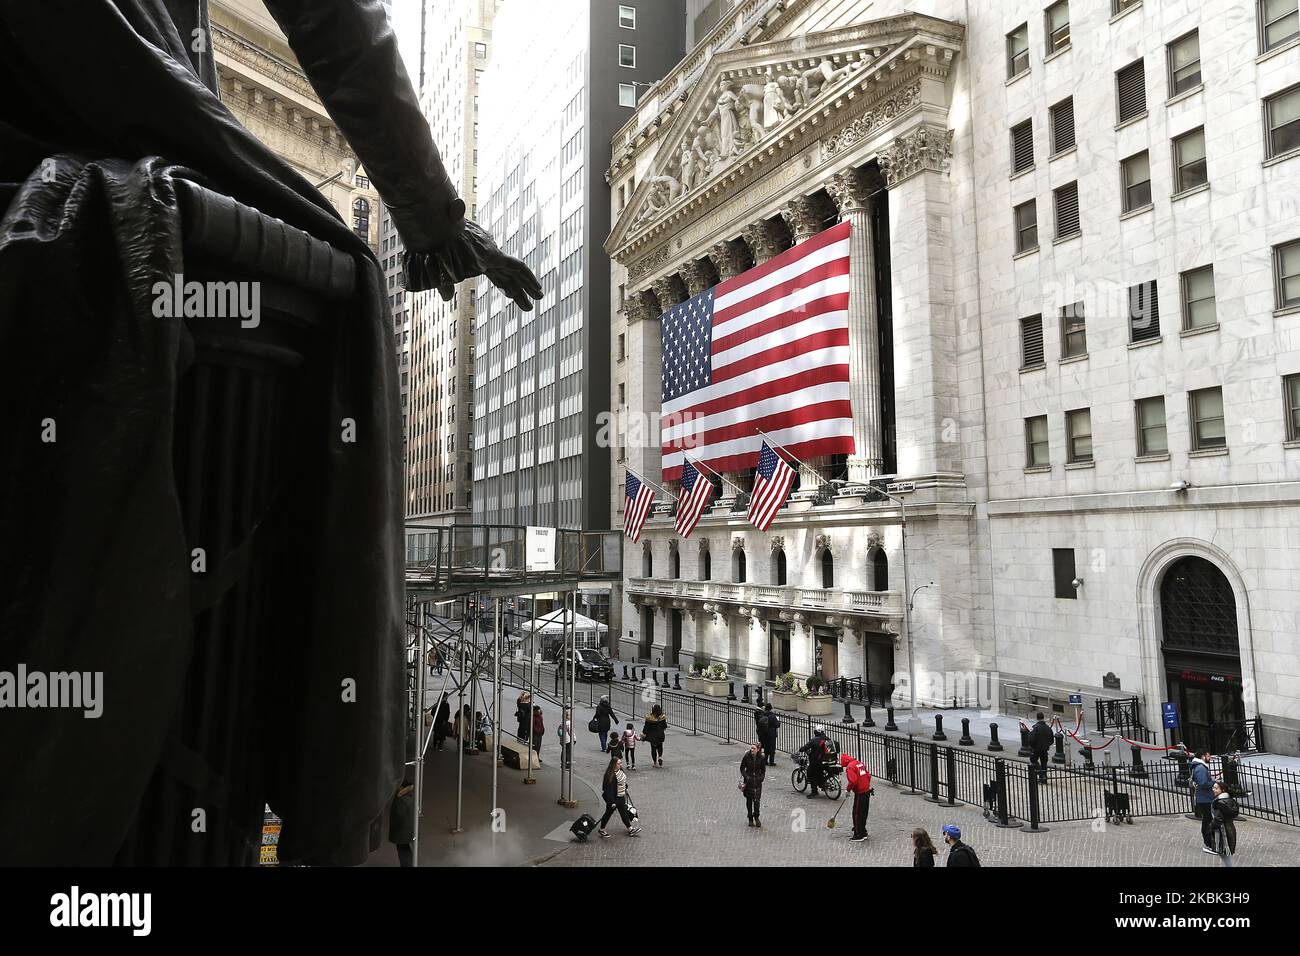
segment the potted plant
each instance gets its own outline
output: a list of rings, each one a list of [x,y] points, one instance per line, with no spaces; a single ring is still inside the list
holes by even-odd
[[[774,708],[787,711],[796,709],[797,701],[798,684],[795,676],[791,671],[777,676],[771,695],[771,702]]]
[[[686,691],[694,693],[705,693],[705,687],[703,677],[703,659],[701,655],[692,665],[688,673],[686,680]]]
[[[833,709],[833,697],[829,694],[825,679],[817,675],[812,675],[805,681],[805,688],[799,695],[797,706],[798,711],[804,715],[819,717],[832,715]]]
[[[704,693],[710,696],[719,697],[727,697],[730,691],[730,685],[725,666],[721,664],[711,664],[704,671],[702,675],[702,682],[704,686]]]

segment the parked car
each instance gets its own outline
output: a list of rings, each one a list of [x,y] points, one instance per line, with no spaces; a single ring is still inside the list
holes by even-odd
[[[612,662],[601,654],[598,650],[590,648],[581,648],[576,650],[576,659],[575,678],[596,681],[612,680],[614,676],[614,666]],[[564,659],[563,647],[559,647],[553,654],[553,661],[563,668],[568,663]]]

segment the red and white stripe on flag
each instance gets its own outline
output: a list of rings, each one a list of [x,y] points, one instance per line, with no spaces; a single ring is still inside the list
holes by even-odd
[[[676,531],[684,539],[689,538],[703,511],[712,497],[713,489],[712,482],[704,478],[687,459],[682,468],[682,493],[679,500],[676,522]]]
[[[766,532],[789,494],[796,474],[795,470],[774,452],[765,440],[761,446],[759,460],[749,507],[748,520],[760,530]]]
[[[624,532],[635,544],[638,540],[650,510],[654,495],[652,488],[630,472],[627,472],[625,486],[625,515]]]

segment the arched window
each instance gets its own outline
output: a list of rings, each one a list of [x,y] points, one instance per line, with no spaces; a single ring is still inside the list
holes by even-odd
[[[746,579],[746,557],[744,548],[733,551],[733,579],[735,583],[745,583]]]
[[[711,579],[711,558],[710,551],[706,549],[701,552],[700,565],[700,580],[707,581]]]
[[[1164,648],[1234,657],[1239,654],[1238,630],[1234,595],[1231,584],[1217,566],[1202,557],[1188,556],[1177,560],[1166,572],[1161,584],[1161,604]]]
[[[773,577],[772,584],[780,586],[787,584],[787,565],[785,552],[783,548],[778,548],[774,555],[773,566]]]
[[[822,587],[826,589],[834,587],[834,572],[833,559],[829,547],[822,550],[821,559]]]
[[[674,548],[670,551],[669,562],[669,575],[671,579],[680,579],[680,555],[678,549]]]
[[[873,589],[877,591],[889,591],[889,576],[887,556],[883,548],[876,548],[872,556],[873,582]]]
[[[651,548],[648,543],[643,549],[643,577],[648,578],[653,577],[653,553]]]

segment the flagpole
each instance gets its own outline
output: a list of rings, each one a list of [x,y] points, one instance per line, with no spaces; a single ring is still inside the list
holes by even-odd
[[[631,473],[641,481],[660,491],[666,498],[670,498],[675,497],[659,485],[645,478],[629,467],[625,466],[625,470]]]
[[[772,445],[781,450],[787,455],[806,472],[812,477],[822,484],[829,485],[832,483],[823,478],[810,466],[796,457],[784,446],[778,443],[769,435],[759,429],[755,429],[757,433],[769,441]]]
[[[697,461],[692,464],[698,469],[705,468],[711,474],[716,476],[723,482],[733,488],[739,494],[746,493],[736,485],[728,480],[720,473],[708,467]],[[684,458],[684,461],[689,461],[689,459]]]

